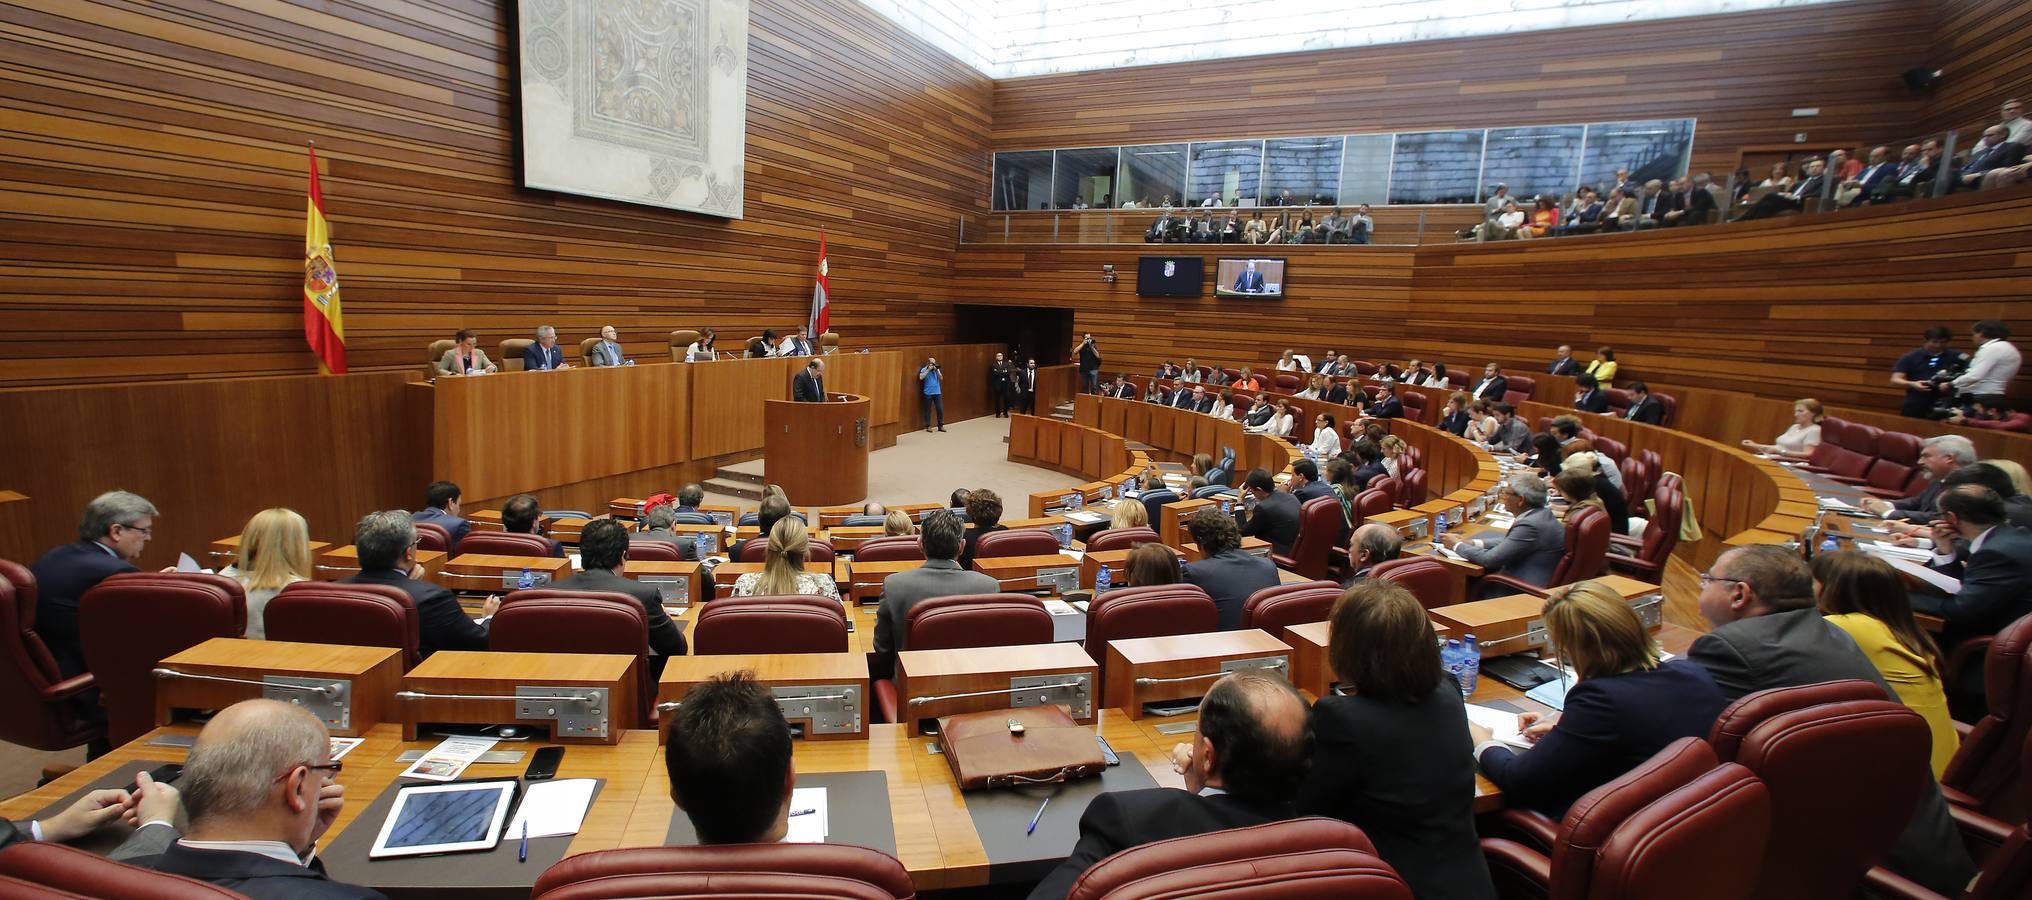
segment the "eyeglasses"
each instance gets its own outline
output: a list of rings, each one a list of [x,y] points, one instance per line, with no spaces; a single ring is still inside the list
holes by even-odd
[[[1717,576],[1707,572],[1703,572],[1698,574],[1697,578],[1702,588],[1712,583],[1722,582],[1725,583],[1743,583],[1742,579],[1735,579]]]
[[[336,761],[326,764],[319,764],[304,763],[299,766],[312,771],[327,771],[329,779],[335,780],[342,770],[342,762]],[[293,767],[276,777],[275,781],[279,782],[285,780],[294,772],[297,767]]]
[[[142,527],[116,523],[116,527],[139,532],[145,536],[152,538],[152,526],[148,527]]]

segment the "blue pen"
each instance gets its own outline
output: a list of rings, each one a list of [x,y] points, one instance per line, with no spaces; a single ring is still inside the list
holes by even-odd
[[[1026,836],[1033,833],[1043,813],[1051,798],[1047,796],[1030,821],[1026,829]]]
[[[526,862],[528,850],[528,822],[526,818],[523,824],[521,833],[520,846],[518,856],[518,862]]]

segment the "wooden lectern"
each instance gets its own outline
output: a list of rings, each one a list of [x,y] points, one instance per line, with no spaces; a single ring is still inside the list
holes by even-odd
[[[827,506],[849,504],[866,499],[868,458],[871,440],[871,400],[864,395],[828,394],[825,403],[803,403],[779,400],[763,400],[765,481],[777,484],[800,503]]]

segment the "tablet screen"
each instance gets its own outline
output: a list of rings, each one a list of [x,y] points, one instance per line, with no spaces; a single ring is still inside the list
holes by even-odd
[[[497,842],[517,785],[513,779],[411,786],[400,791],[369,857],[405,856],[492,848]]]

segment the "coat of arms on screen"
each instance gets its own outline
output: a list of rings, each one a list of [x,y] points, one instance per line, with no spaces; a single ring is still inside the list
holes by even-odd
[[[321,308],[328,307],[330,298],[337,288],[337,277],[334,264],[330,256],[329,245],[319,248],[306,258],[305,289],[308,296]]]
[[[1167,278],[1176,276],[1176,262],[1168,260],[1164,263],[1163,274]]]

